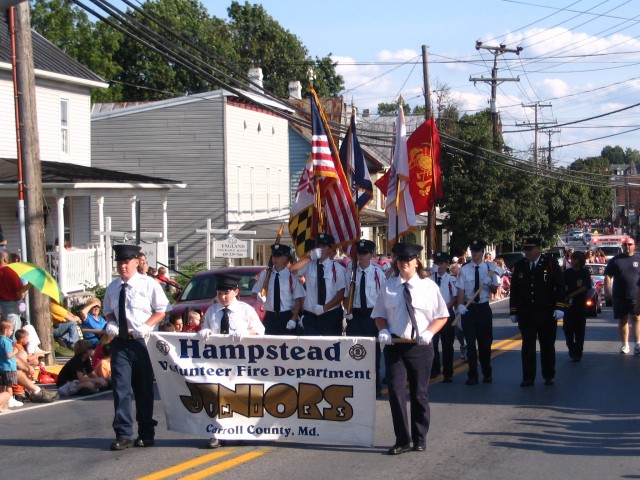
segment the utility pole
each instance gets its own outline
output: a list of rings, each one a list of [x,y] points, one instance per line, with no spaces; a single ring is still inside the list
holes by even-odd
[[[552,158],[551,153],[552,149],[551,138],[552,135],[561,132],[561,130],[557,130],[547,129],[545,133],[548,135],[548,139],[547,158],[547,164],[548,168],[552,168]],[[540,149],[543,150],[545,149]]]
[[[557,124],[557,121],[549,122],[538,122],[538,111],[542,108],[547,107],[551,107],[551,104],[541,104],[538,102],[529,105],[521,104],[525,108],[534,108],[534,140],[534,151],[533,155],[535,164],[538,165],[539,162],[538,153],[539,148],[538,143],[538,131],[540,125],[544,125]],[[531,123],[522,123],[521,125],[531,126]]]
[[[432,260],[436,245],[436,208],[435,201],[428,215],[427,229],[426,250],[427,260]],[[433,115],[431,104],[430,86],[428,66],[428,45],[422,45],[423,69],[424,86],[425,98],[425,120],[428,121]]]
[[[42,268],[46,266],[42,181],[36,107],[35,76],[34,71],[29,2],[18,2],[14,8],[16,32],[15,37],[15,47],[17,60],[16,73],[19,94],[18,98],[21,138],[20,144],[25,192],[27,236],[27,254],[30,262]],[[32,293],[29,293],[31,318],[43,344],[43,350],[53,351],[49,302],[48,297],[32,289]],[[49,356],[46,361],[53,364],[54,356]],[[62,249],[63,238],[58,241]]]
[[[497,76],[498,72],[497,61],[498,56],[507,53],[514,53],[518,56],[523,49],[523,47],[519,46],[515,49],[508,49],[505,44],[501,44],[498,46],[484,46],[481,41],[477,41],[475,46],[476,50],[485,49],[490,51],[494,56],[494,63],[491,78],[481,77],[470,77],[469,81],[477,82],[479,81],[491,84],[491,97],[490,104],[493,127],[493,140],[494,148],[497,148],[498,140],[498,114],[496,105],[497,91],[497,87],[499,83],[512,81],[513,82],[518,82],[520,81],[519,77],[515,78],[500,78]]]

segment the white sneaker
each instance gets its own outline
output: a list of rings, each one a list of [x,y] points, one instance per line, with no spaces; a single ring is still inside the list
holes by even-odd
[[[623,343],[625,344],[622,344],[620,351],[621,354],[628,354],[630,351],[629,345],[627,343]]]
[[[640,355],[640,342],[637,342],[634,348],[634,354],[636,355]]]
[[[8,403],[8,407],[11,408],[22,407],[24,403],[17,400],[12,396],[9,400]]]

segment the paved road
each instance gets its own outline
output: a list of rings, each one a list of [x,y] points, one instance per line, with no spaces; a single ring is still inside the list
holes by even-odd
[[[105,479],[162,478],[278,479],[292,477],[299,479],[475,479],[640,479],[640,357],[619,354],[616,329],[609,307],[596,319],[589,319],[585,357],[579,365],[569,361],[560,328],[557,345],[557,384],[552,387],[544,386],[539,378],[534,388],[519,388],[521,376],[517,329],[508,321],[505,302],[495,304],[494,381],[492,385],[464,386],[465,368],[460,364],[453,384],[434,383],[431,388],[432,423],[427,451],[390,457],[383,454],[394,439],[386,399],[377,401],[375,445],[371,448],[340,447],[278,443],[230,446],[214,451],[203,449],[204,441],[167,431],[160,401],[156,402],[158,425],[157,447],[114,452],[107,450],[111,439],[112,400],[110,392],[81,400],[59,401],[50,405],[33,406],[0,416],[3,469],[7,478]]]

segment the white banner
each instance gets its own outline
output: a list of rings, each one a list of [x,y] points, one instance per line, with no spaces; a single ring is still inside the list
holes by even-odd
[[[235,344],[228,336],[215,335],[205,342],[195,334],[152,332],[147,343],[169,429],[204,437],[239,440],[281,440],[297,442],[367,446],[373,446],[375,418],[375,338],[345,337],[250,336]]]

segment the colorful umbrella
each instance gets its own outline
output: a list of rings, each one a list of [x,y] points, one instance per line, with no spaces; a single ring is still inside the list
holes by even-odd
[[[7,267],[15,271],[21,279],[31,284],[41,292],[50,297],[59,303],[62,303],[63,299],[62,293],[58,284],[54,278],[47,272],[43,269],[35,265],[28,262],[15,262],[7,265]]]

